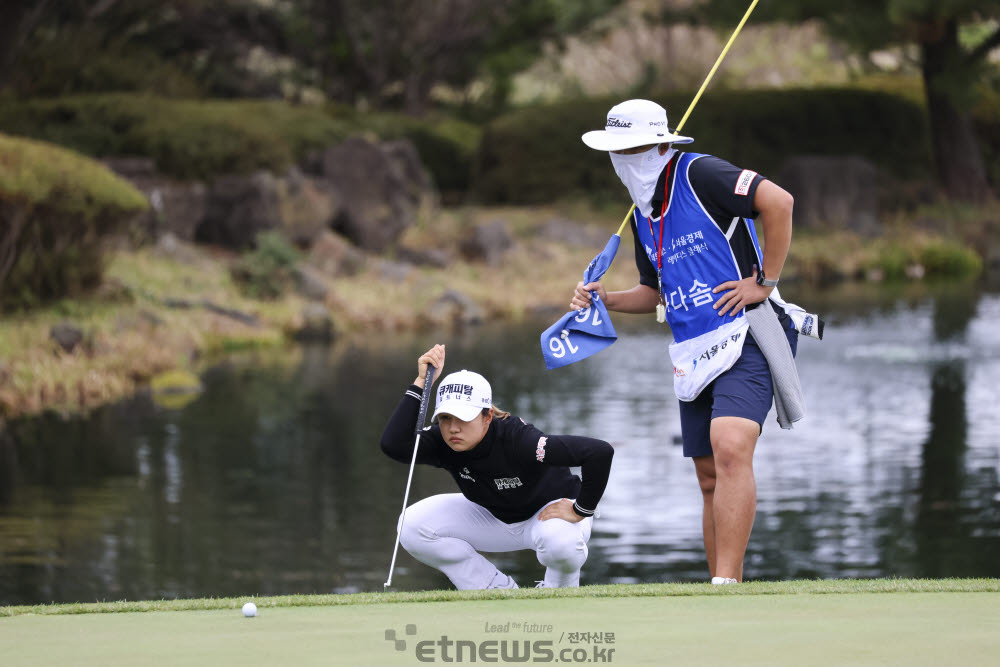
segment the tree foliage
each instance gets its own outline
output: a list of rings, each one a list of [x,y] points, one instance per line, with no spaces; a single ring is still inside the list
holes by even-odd
[[[970,108],[985,77],[989,52],[1000,46],[1000,0],[842,0],[836,3],[825,0],[770,0],[756,8],[754,19],[758,21],[820,19],[831,34],[863,53],[898,45],[917,47],[917,62],[924,80],[936,162],[942,183],[948,193],[957,198],[978,200],[988,197],[990,193],[978,140],[973,129]],[[687,16],[719,24],[733,24],[746,9],[745,0],[708,0],[689,12]]]
[[[429,106],[431,90],[442,83],[460,90],[476,79],[486,83],[489,101],[503,104],[512,74],[529,65],[546,40],[570,34],[621,0],[291,0],[66,0],[5,0],[0,6],[0,86],[23,96],[138,90],[188,97],[196,95],[270,97],[287,96],[289,89],[318,88],[333,100],[422,113]]]

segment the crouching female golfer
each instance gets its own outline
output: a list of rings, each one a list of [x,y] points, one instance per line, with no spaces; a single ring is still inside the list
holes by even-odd
[[[407,507],[399,544],[416,559],[445,573],[458,589],[518,588],[512,578],[501,572],[479,553],[533,549],[546,572],[540,587],[579,586],[581,568],[587,557],[594,512],[607,484],[613,453],[611,445],[601,440],[571,435],[545,435],[533,426],[493,405],[490,383],[479,374],[464,370],[446,376],[439,385],[432,420],[437,422],[420,434],[416,462],[443,468],[453,476],[462,493],[435,495]],[[382,434],[381,447],[388,456],[404,464],[412,461],[415,427],[429,363],[440,371],[445,361],[445,347],[438,344],[418,359],[418,375],[400,402]],[[581,466],[582,480],[570,472],[569,466]]]

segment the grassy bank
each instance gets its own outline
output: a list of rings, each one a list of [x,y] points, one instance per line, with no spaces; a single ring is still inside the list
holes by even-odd
[[[0,321],[0,418],[33,415],[49,408],[71,414],[126,397],[166,370],[183,369],[195,372],[219,355],[238,348],[286,345],[308,301],[291,286],[276,300],[251,299],[233,279],[228,268],[241,257],[214,249],[182,244],[170,250],[159,247],[114,251],[109,257],[104,285],[87,297],[62,301]],[[515,320],[540,309],[560,315],[584,269],[616,228],[625,207],[597,209],[568,205],[560,207],[447,209],[405,231],[401,242],[409,248],[442,250],[453,258],[447,268],[417,267],[386,257],[367,257],[357,275],[323,276],[328,292],[326,302],[338,336],[362,336],[369,332],[447,328],[447,320],[433,315],[435,302],[451,290],[465,295],[481,309],[484,322]],[[983,266],[980,257],[969,249],[961,235],[889,226],[884,237],[874,240],[842,232],[797,231],[783,277],[788,283],[811,284],[853,279],[910,282],[925,279],[975,276]],[[501,220],[513,244],[495,264],[462,260],[457,241],[473,226]],[[616,261],[604,280],[610,289],[627,289],[637,282],[630,235],[626,234]],[[52,326],[67,320],[84,331],[84,341],[70,354],[48,336]],[[250,323],[205,305],[215,305],[250,317]]]
[[[250,298],[233,279],[228,268],[240,259],[238,255],[183,243],[170,251],[158,247],[110,252],[103,286],[87,297],[60,301],[0,320],[0,417],[26,416],[50,409],[66,413],[80,412],[130,395],[160,373],[177,368],[194,371],[224,352],[250,347],[284,345],[298,324],[307,300],[290,287],[276,300]],[[428,306],[448,291],[458,291],[476,302],[488,321],[516,319],[532,309],[564,306],[587,264],[612,233],[593,220],[583,225],[590,235],[576,243],[534,238],[539,226],[562,214],[554,210],[462,210],[447,211],[410,229],[402,241],[412,247],[443,248],[456,258],[447,268],[414,267],[397,263],[391,258],[368,257],[356,276],[323,277],[330,292],[326,300],[338,336],[351,336],[373,331],[397,331],[444,326],[448,323],[428,318]],[[496,265],[461,260],[455,246],[462,228],[495,218],[504,220],[515,244]],[[65,352],[49,335],[51,326],[68,321],[84,332],[84,341],[71,352]],[[636,269],[623,255],[609,279],[617,289],[632,285]],[[205,306],[209,303],[256,319],[252,324]]]

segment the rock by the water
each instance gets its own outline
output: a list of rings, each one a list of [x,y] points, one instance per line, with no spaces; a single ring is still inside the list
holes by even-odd
[[[408,263],[420,266],[428,266],[436,268],[446,268],[451,262],[451,257],[446,251],[436,248],[419,249],[406,246],[400,246],[397,250],[396,254],[397,258]]]
[[[410,279],[414,275],[415,271],[413,267],[408,264],[379,259],[378,262],[378,270],[380,277],[386,280],[394,282],[404,282]]]
[[[616,230],[609,227],[607,231],[588,226],[563,218],[553,218],[542,224],[537,231],[536,237],[561,244],[573,244],[593,247],[596,252],[600,250]]]
[[[296,168],[292,168],[278,184],[279,214],[282,228],[289,241],[303,248],[311,246],[321,233],[332,226],[341,211],[342,203],[336,190],[323,181],[309,177]]]
[[[208,189],[204,183],[196,181],[191,182],[177,181],[158,172],[154,160],[147,158],[112,158],[102,160],[114,172],[127,180],[145,194],[151,204],[149,210],[141,214],[141,225],[148,236],[155,239],[168,232],[185,241],[194,241],[195,231],[205,216],[208,193]]]
[[[335,332],[332,315],[324,304],[316,302],[309,302],[303,309],[300,316],[292,325],[291,336],[296,340],[302,342],[331,342],[334,338]]]
[[[430,304],[426,310],[425,317],[433,325],[470,325],[481,324],[485,319],[483,310],[476,302],[466,295],[454,290],[448,290]]]
[[[330,231],[325,231],[318,236],[309,252],[307,263],[325,274],[333,277],[356,275],[364,266],[367,260],[366,255],[343,237]]]
[[[83,331],[79,328],[67,322],[63,322],[52,326],[50,329],[50,338],[55,341],[68,353],[72,353],[75,348],[83,341],[84,335]]]
[[[483,261],[491,265],[496,265],[501,262],[504,254],[513,246],[514,242],[504,222],[498,220],[476,226],[459,242],[459,248],[463,256],[470,261]]]
[[[196,231],[195,239],[200,242],[216,244],[236,249],[245,249],[253,247],[258,233],[276,228],[280,223],[280,203],[278,179],[265,170],[246,176],[232,175],[219,177],[210,187],[206,215]]]
[[[333,230],[339,232],[365,251],[379,253],[394,245],[403,231],[415,222],[419,208],[419,201],[413,194],[421,189],[421,185],[412,181],[404,162],[379,146],[356,136],[328,149],[323,156],[323,175],[330,186],[336,189],[343,204],[341,211],[333,224]]]
[[[329,291],[329,288],[321,273],[317,270],[307,265],[298,265],[292,271],[298,290],[303,296],[309,299],[317,301],[324,301]]]

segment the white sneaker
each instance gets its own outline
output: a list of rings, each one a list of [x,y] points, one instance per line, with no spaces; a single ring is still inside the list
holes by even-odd
[[[554,588],[554,587],[548,584],[543,580],[541,581],[536,581],[536,588]]]
[[[740,583],[734,578],[714,577],[710,580],[712,585],[722,585],[735,584]]]
[[[487,590],[492,589],[515,589],[519,588],[513,578],[498,571],[497,572],[490,584],[486,588]]]

